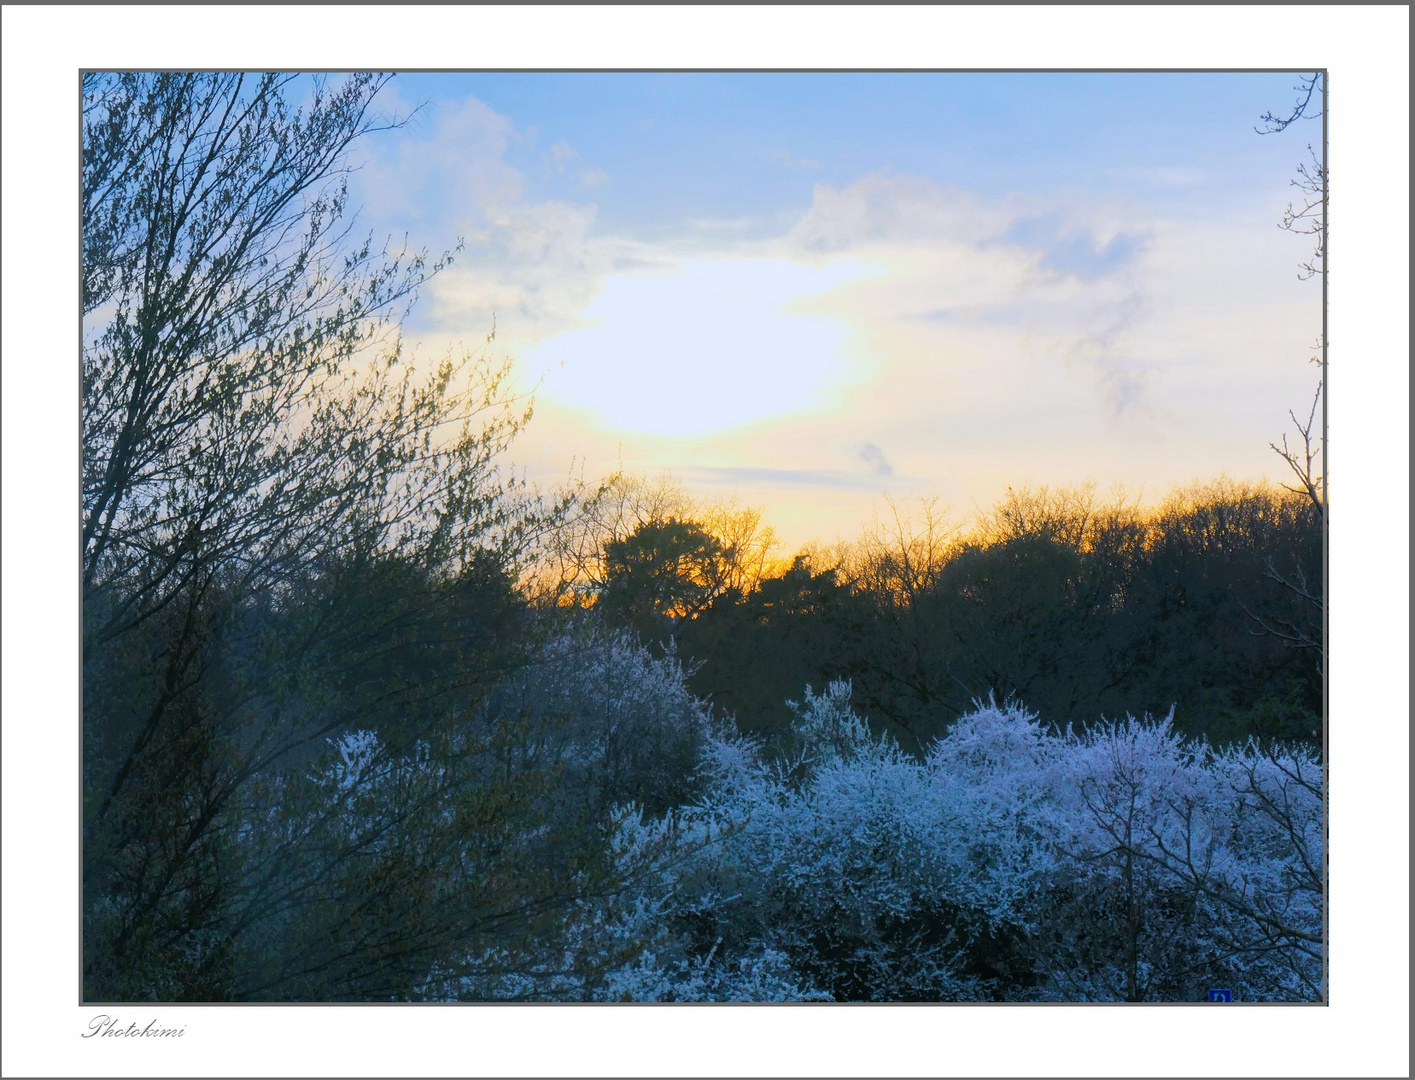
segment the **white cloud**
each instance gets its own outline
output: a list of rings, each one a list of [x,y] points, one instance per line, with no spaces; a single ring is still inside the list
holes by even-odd
[[[645,256],[633,242],[594,236],[595,205],[531,200],[527,178],[506,159],[511,148],[532,138],[507,117],[474,97],[459,101],[435,101],[424,106],[404,128],[388,136],[354,176],[354,193],[363,208],[362,226],[412,233],[412,244],[443,251],[461,237],[466,245],[450,267],[429,282],[409,325],[415,334],[457,341],[478,341],[496,324],[501,344],[515,353],[544,338],[582,324],[579,314],[594,297],[601,281],[615,270],[644,264]],[[565,140],[557,140],[542,157],[554,170],[563,174],[580,156]],[[601,170],[581,170],[580,177],[587,187],[609,178]],[[392,96],[386,106],[406,114],[413,106]]]
[[[553,335],[583,324],[583,312],[599,292],[603,279],[618,267],[639,265],[653,256],[631,242],[593,236],[595,207],[556,202],[516,204],[487,215],[468,231],[464,256],[430,284],[424,315],[431,327],[454,334],[489,325],[493,314],[509,348],[523,349]]]
[[[803,251],[820,254],[846,250],[871,242],[891,242],[912,245],[941,241],[975,243],[1001,233],[1012,220],[1006,208],[989,207],[967,192],[942,187],[925,178],[878,173],[839,189],[821,183],[815,186],[811,207],[788,239]]]
[[[417,241],[439,249],[450,245],[458,226],[523,201],[527,187],[523,175],[505,161],[507,149],[518,137],[512,121],[475,98],[459,101],[428,102],[402,130],[381,136],[376,149],[354,176],[352,187],[371,226],[414,231]]]
[[[579,155],[565,140],[558,140],[550,146],[546,158],[557,173],[563,175],[568,164],[578,159]]]

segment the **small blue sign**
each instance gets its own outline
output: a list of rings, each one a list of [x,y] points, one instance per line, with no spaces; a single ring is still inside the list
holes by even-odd
[[[1233,999],[1232,990],[1223,988],[1208,989],[1208,1002],[1231,1003]]]

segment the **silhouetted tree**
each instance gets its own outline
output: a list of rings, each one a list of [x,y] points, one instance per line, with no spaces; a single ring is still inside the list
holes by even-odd
[[[610,551],[634,559],[626,553],[644,540],[631,540],[640,531],[665,535],[680,524],[709,537],[716,550],[710,560],[713,589],[734,590],[744,596],[777,567],[774,554],[778,541],[759,508],[738,509],[732,501],[703,501],[690,498],[679,483],[666,473],[655,479],[637,478],[618,473],[605,480],[596,491],[580,490],[562,524],[546,536],[540,546],[538,572],[530,584],[543,604],[571,607],[589,607],[603,599],[611,574],[624,574],[624,562],[611,566]]]
[[[612,541],[605,548],[606,579],[602,601],[610,618],[638,627],[651,636],[697,614],[725,590],[725,565],[727,552],[716,538],[695,522],[671,519],[644,523],[625,539]]]
[[[1301,499],[1280,489],[1221,481],[1179,490],[1154,509],[1144,510],[1120,497],[1099,500],[1093,490],[1016,489],[965,530],[947,527],[936,515],[872,530],[833,567],[802,559],[746,596],[728,593],[674,631],[695,691],[735,716],[744,731],[771,737],[791,722],[785,703],[805,687],[848,677],[860,706],[907,751],[921,754],[956,718],[991,693],[1034,702],[1058,725],[1139,709],[1161,714],[1176,705],[1175,726],[1223,742],[1251,735],[1311,739],[1320,707],[1320,681],[1299,655],[1272,636],[1256,636],[1243,605],[1260,605],[1274,620],[1303,618],[1299,599],[1265,575],[1270,559],[1297,558],[1310,567],[1320,556],[1320,529]]]

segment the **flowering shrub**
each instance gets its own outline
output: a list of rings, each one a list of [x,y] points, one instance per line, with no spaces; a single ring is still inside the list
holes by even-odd
[[[630,964],[639,997],[656,985],[648,971],[688,973],[709,960],[728,971],[765,963],[795,988],[842,999],[895,1001],[921,999],[1202,1000],[1207,985],[1232,987],[1241,1000],[1321,999],[1322,885],[1321,768],[1308,754],[1254,744],[1220,753],[1175,735],[1169,720],[1109,722],[1082,733],[1051,734],[1019,706],[978,705],[920,762],[879,737],[849,707],[849,684],[836,683],[797,706],[797,758],[772,766],[744,741],[719,734],[705,746],[700,774],[707,787],[699,801],[658,819],[629,814],[619,822],[615,848],[637,867],[660,937]]]
[[[427,997],[628,1001],[945,1000],[1203,1000],[1208,986],[1230,987],[1240,1001],[1322,999],[1323,890],[1322,767],[1305,751],[1252,743],[1220,752],[1174,733],[1170,718],[1105,722],[1083,731],[1053,732],[1017,704],[978,703],[919,759],[903,751],[852,709],[850,683],[835,682],[797,702],[789,754],[774,760],[690,696],[676,660],[653,657],[627,638],[557,639],[497,696],[494,707],[528,718],[540,741],[535,760],[559,762],[557,805],[545,828],[575,802],[576,784],[593,793],[604,852],[577,874],[558,917],[516,940],[474,943],[427,984]],[[356,731],[339,742],[318,782],[342,805],[344,826],[377,834],[417,792],[445,782],[423,748],[389,761],[372,735]],[[676,774],[671,755],[695,750],[691,775]]]

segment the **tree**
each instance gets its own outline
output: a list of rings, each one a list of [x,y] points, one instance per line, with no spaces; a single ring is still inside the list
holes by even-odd
[[[739,509],[733,501],[703,501],[690,498],[679,482],[667,473],[652,479],[615,473],[590,492],[579,482],[565,522],[546,537],[540,548],[541,572],[532,587],[548,605],[579,607],[594,605],[606,595],[611,575],[624,575],[628,561],[642,560],[646,553],[643,546],[650,533],[665,539],[676,530],[684,543],[689,532],[703,534],[692,543],[709,542],[713,554],[695,557],[702,573],[712,577],[709,600],[724,591],[745,596],[776,568],[777,538],[758,507]]]
[[[1320,156],[1309,142],[1308,147],[1311,164],[1298,164],[1296,177],[1290,182],[1300,193],[1297,200],[1288,204],[1280,227],[1292,232],[1313,237],[1314,257],[1300,265],[1300,275],[1305,278],[1323,275],[1325,271],[1324,258],[1326,245],[1327,173],[1324,151]],[[1290,111],[1282,117],[1267,112],[1260,120],[1262,126],[1254,129],[1260,134],[1278,134],[1299,121],[1324,119],[1326,112],[1326,72],[1319,71],[1303,78],[1295,89],[1298,96]]]
[[[666,628],[701,611],[726,589],[723,571],[726,553],[721,543],[696,522],[670,519],[646,522],[622,540],[611,541],[605,548],[606,579],[602,601],[611,616],[649,632]]]
[[[693,618],[673,627],[694,691],[734,716],[742,730],[780,749],[792,719],[785,704],[806,686],[851,679],[856,701],[905,750],[918,754],[988,693],[1025,699],[1058,725],[1133,709],[1159,714],[1177,704],[1176,729],[1221,743],[1253,736],[1311,739],[1320,715],[1320,680],[1304,654],[1270,635],[1257,635],[1244,607],[1300,625],[1306,602],[1265,574],[1271,560],[1319,566],[1321,535],[1303,498],[1277,487],[1220,480],[1177,489],[1154,507],[1143,508],[1119,492],[1100,498],[1088,484],[1076,489],[1018,488],[959,530],[926,505],[912,520],[900,513],[844,551],[805,553],[742,596],[729,589]]]
[[[647,649],[624,632],[607,632],[587,619],[538,648],[527,665],[501,684],[488,701],[489,707],[528,720],[548,732],[546,752],[563,756],[567,803],[574,803],[574,814],[587,814],[601,822],[612,805],[634,802],[658,814],[689,798],[695,758],[705,722],[701,705],[688,691],[680,664],[672,657],[652,658]]]
[[[377,253],[370,240],[351,246],[340,222],[346,209],[345,154],[353,141],[379,128],[369,106],[386,78],[360,75],[333,89],[317,79],[308,108],[292,109],[285,97],[294,76],[174,75],[89,76],[85,82],[84,285],[84,582],[86,598],[122,595],[88,637],[90,647],[121,633],[165,607],[221,560],[237,562],[246,588],[257,588],[332,551],[402,544],[452,558],[471,554],[500,522],[490,462],[524,421],[503,403],[505,370],[476,355],[445,361],[422,383],[402,358],[395,306],[411,299],[419,283],[451,258],[429,266],[423,253]]]
[[[571,484],[573,495],[565,521],[543,538],[538,564],[543,568],[532,586],[544,606],[579,608],[593,606],[601,596],[608,578],[607,553],[610,544],[624,541],[637,529],[650,522],[693,517],[693,504],[680,484],[666,472],[654,480],[615,472],[593,490],[587,489],[582,479]]]
[[[805,684],[823,685],[852,671],[852,659],[858,654],[860,631],[868,612],[868,601],[854,595],[838,578],[836,569],[802,553],[782,572],[762,578],[757,587],[741,595],[729,590],[696,618],[675,628],[675,641],[681,654],[692,659],[690,679],[696,692],[711,699],[717,708],[732,716],[743,733],[777,740],[789,734],[791,714],[786,702],[799,696]]]
[[[366,878],[331,909],[321,885],[287,872],[314,850],[297,840],[267,851],[252,839],[272,819],[303,814],[287,805],[332,736],[374,727],[401,753],[443,739],[515,657],[517,636],[509,583],[530,516],[514,484],[502,481],[496,459],[530,414],[506,395],[507,367],[480,353],[448,357],[420,376],[402,348],[398,321],[422,282],[450,260],[353,240],[346,213],[349,147],[392,123],[372,111],[387,75],[353,75],[344,80],[230,73],[85,74],[83,79],[83,473],[85,994],[91,997],[205,998],[256,992],[241,950],[282,948],[274,926],[295,927],[315,903],[333,920],[380,894],[385,907],[410,910],[396,875]],[[299,982],[308,995],[398,992],[438,942],[422,930],[377,964],[351,967],[343,982]],[[344,865],[359,848],[348,836],[326,865]],[[444,934],[466,927],[461,916],[437,923]]]
[[[1298,189],[1299,198],[1287,206],[1280,226],[1285,230],[1313,238],[1313,256],[1299,265],[1300,278],[1320,277],[1323,284],[1323,305],[1325,310],[1326,243],[1329,196],[1325,144],[1325,121],[1327,110],[1327,76],[1324,70],[1303,78],[1296,89],[1298,97],[1287,115],[1264,114],[1259,134],[1280,133],[1299,121],[1321,120],[1323,127],[1321,154],[1308,143],[1309,163],[1299,164],[1292,186]],[[1322,334],[1310,359],[1319,369],[1317,385],[1306,421],[1290,410],[1296,438],[1290,445],[1288,433],[1270,446],[1286,464],[1292,480],[1286,487],[1306,500],[1324,532],[1328,505],[1324,459],[1325,421],[1324,395],[1327,347],[1324,309]],[[1282,566],[1270,559],[1265,575],[1302,602],[1304,613],[1297,619],[1276,617],[1260,612],[1249,612],[1260,632],[1278,639],[1289,647],[1316,653],[1316,668],[1323,671],[1325,652],[1325,615],[1324,588],[1319,575],[1310,574],[1299,559]],[[1323,411],[1318,424],[1318,407]]]

